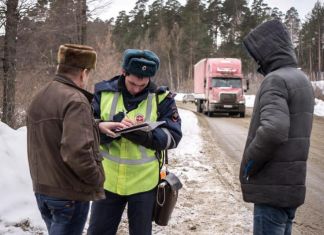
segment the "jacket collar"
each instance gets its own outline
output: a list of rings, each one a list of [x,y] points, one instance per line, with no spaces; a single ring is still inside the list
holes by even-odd
[[[64,84],[74,88],[78,90],[85,95],[87,99],[88,99],[91,104],[92,101],[94,96],[93,95],[93,94],[77,86],[73,81],[66,77],[62,75],[58,74],[57,74],[54,79],[54,81],[56,81]]]
[[[96,84],[95,85],[95,93],[100,92],[106,91],[117,92],[122,92],[125,90],[128,92],[125,86],[125,76],[121,75],[118,75],[112,78],[112,79],[100,82]],[[150,80],[149,84],[148,85],[144,90],[143,92],[145,93],[149,92],[151,93],[155,93],[157,89],[157,87],[155,83]]]

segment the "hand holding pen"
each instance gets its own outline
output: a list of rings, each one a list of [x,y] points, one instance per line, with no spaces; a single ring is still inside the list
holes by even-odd
[[[123,124],[127,127],[131,127],[131,126],[135,125],[135,122],[131,119],[128,117],[126,112],[124,112],[124,117],[121,122]]]

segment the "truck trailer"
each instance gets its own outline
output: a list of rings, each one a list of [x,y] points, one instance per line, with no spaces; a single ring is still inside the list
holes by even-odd
[[[241,117],[245,117],[245,100],[243,86],[243,77],[241,69],[241,60],[237,58],[206,58],[199,61],[198,63],[194,65],[194,91],[196,102],[197,112],[204,113],[210,117],[213,113],[227,113],[233,115],[238,115]]]

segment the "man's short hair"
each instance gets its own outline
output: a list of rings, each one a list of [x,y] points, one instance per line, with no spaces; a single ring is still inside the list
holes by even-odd
[[[70,66],[63,64],[59,64],[57,68],[57,69],[56,73],[59,74],[68,74],[74,76],[76,76],[80,74],[84,69]]]

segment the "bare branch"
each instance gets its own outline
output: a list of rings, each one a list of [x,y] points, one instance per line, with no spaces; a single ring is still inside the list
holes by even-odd
[[[89,11],[90,15],[97,16],[101,14],[109,8],[112,2],[112,0],[88,0],[87,3],[89,7],[90,10]]]
[[[29,11],[36,5],[37,1],[38,0],[20,0],[19,3],[18,10],[20,18],[24,17],[28,12]]]

